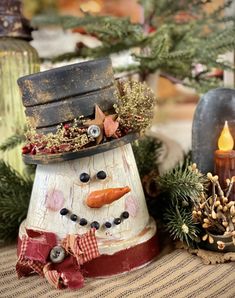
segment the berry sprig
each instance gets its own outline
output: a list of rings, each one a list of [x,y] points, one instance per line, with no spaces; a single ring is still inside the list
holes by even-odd
[[[119,138],[131,132],[131,130],[125,127],[118,127],[119,125],[118,121],[111,119],[114,115],[107,115],[103,114],[104,118],[101,125],[92,124],[96,120],[91,120],[83,119],[79,118],[79,120],[75,119],[72,123],[61,124],[58,128],[55,134],[50,133],[46,134],[37,133],[35,130],[29,127],[29,128],[26,134],[27,143],[22,149],[22,154],[29,154],[33,155],[40,154],[55,154],[67,152],[72,152],[77,151],[86,147],[91,146],[97,144],[97,138],[99,138],[99,143],[107,142],[113,139]]]
[[[22,154],[29,154],[33,155],[38,154],[53,154],[67,152],[72,152],[82,148],[95,140],[92,137],[88,136],[86,127],[77,127],[75,122],[75,124],[65,124],[60,126],[55,134],[50,133],[45,135],[37,133],[36,131],[31,129],[27,132],[26,137],[28,142],[22,149]]]
[[[207,173],[207,177],[211,184],[212,191],[211,195],[207,197],[204,191],[201,195],[199,199],[199,203],[194,207],[192,214],[195,222],[200,223],[202,227],[206,233],[202,237],[202,241],[207,241],[212,244],[214,240],[211,234],[224,235],[231,236],[235,246],[235,201],[229,201],[229,196],[235,181],[235,175],[230,179],[226,179],[227,186],[226,191],[222,189],[217,175],[213,176],[211,173]],[[224,249],[225,245],[221,240],[217,244],[219,249]]]

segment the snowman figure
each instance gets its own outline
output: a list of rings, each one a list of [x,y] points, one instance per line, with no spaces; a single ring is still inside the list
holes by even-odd
[[[28,163],[37,164],[36,173],[27,218],[21,225],[19,235],[17,272],[20,277],[35,272],[45,277],[51,284],[58,288],[79,288],[83,285],[84,277],[103,277],[126,272],[144,265],[151,261],[158,253],[155,221],[149,217],[142,187],[130,142],[140,135],[121,126],[113,109],[118,103],[117,86],[113,78],[111,60],[106,58],[76,64],[20,78],[19,84],[30,125],[37,129],[27,134],[28,142],[23,149],[24,160]],[[82,115],[83,120],[73,121]]]

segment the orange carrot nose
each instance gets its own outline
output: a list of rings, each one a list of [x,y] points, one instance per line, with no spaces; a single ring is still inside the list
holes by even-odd
[[[90,193],[86,200],[86,204],[91,208],[99,208],[107,204],[110,204],[115,201],[119,199],[124,195],[129,192],[130,192],[131,189],[127,186],[126,187],[120,188],[111,188],[100,190],[94,191]]]

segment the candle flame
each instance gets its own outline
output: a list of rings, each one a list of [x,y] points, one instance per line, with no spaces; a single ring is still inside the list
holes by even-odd
[[[218,146],[220,150],[224,151],[228,151],[233,149],[234,145],[234,141],[229,129],[227,121],[226,120],[222,131],[220,136],[218,140]]]

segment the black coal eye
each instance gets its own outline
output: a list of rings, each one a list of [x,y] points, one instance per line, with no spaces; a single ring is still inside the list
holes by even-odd
[[[67,208],[63,208],[60,210],[60,214],[64,216],[64,215],[68,214],[69,210]]]
[[[80,176],[80,181],[84,183],[88,182],[90,179],[90,175],[86,173],[82,173]]]
[[[97,178],[102,180],[106,178],[107,176],[105,172],[103,171],[99,171],[96,176],[97,176]]]

